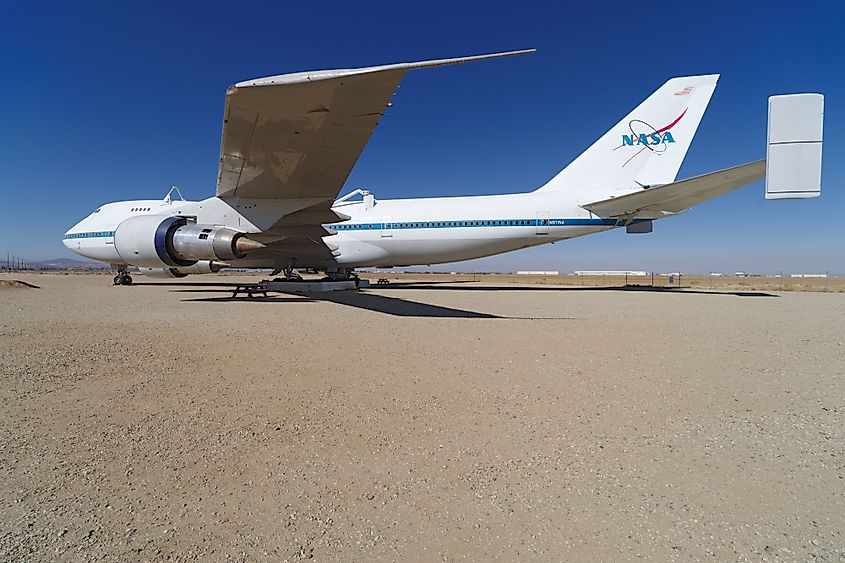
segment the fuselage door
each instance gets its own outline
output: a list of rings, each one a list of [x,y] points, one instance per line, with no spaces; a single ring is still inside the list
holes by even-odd
[[[549,232],[549,211],[537,211],[536,231],[535,231],[537,235],[547,235]]]
[[[392,237],[392,225],[390,217],[383,217],[381,233],[381,237],[385,238],[388,237]]]

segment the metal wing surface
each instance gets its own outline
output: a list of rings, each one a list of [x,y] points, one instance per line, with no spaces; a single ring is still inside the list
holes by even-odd
[[[599,217],[610,218],[622,217],[652,219],[681,212],[695,205],[724,194],[761,179],[765,176],[765,161],[762,160],[659,186],[616,197],[581,205]]]
[[[259,199],[317,199],[324,203],[316,206],[328,208],[335,199],[364,148],[402,78],[408,70],[453,64],[532,52],[532,49],[458,58],[395,64],[363,68],[301,72],[245,81],[234,85],[227,91],[217,185],[217,196]]]

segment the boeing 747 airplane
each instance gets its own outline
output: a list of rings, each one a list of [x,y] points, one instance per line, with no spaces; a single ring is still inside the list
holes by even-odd
[[[407,71],[532,52],[527,50],[485,55],[361,68],[293,73],[239,82],[227,90],[216,194],[202,201],[187,201],[173,188],[164,199],[106,203],[68,230],[62,241],[72,252],[110,264],[117,272],[114,284],[131,284],[133,272],[156,277],[182,277],[190,274],[213,273],[227,267],[268,268],[295,280],[298,268],[320,270],[335,280],[355,277],[354,268],[429,265],[478,258],[618,228],[634,233],[650,232],[654,220],[681,213],[695,205],[767,177],[766,198],[809,198],[820,194],[822,96],[813,93],[770,98],[768,158],[677,182],[676,176],[716,86],[719,75],[686,76],[668,80],[551,180],[534,191],[507,195],[380,200],[360,189],[338,199],[341,189]]]

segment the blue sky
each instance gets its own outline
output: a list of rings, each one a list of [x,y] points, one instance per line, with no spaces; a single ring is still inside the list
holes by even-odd
[[[301,70],[349,67],[532,47],[539,51],[533,55],[409,73],[344,189],[369,188],[378,198],[527,192],[543,184],[670,76],[721,72],[722,78],[680,173],[683,178],[764,157],[767,96],[779,93],[822,92],[826,97],[823,197],[805,201],[764,201],[761,182],[698,207],[685,215],[657,222],[653,234],[635,236],[616,231],[468,263],[459,269],[516,270],[636,269],[662,271],[845,272],[843,125],[845,2],[501,2],[322,2],[318,3],[176,2],[5,3],[0,29],[0,101],[4,110],[0,145],[4,158],[0,251],[38,259],[72,255],[59,242],[64,231],[104,201],[160,197],[175,183],[191,200],[211,196],[214,190],[225,89],[246,78]]]

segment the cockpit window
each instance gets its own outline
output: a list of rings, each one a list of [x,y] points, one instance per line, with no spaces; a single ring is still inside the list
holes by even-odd
[[[92,213],[99,213],[101,209],[99,208],[98,208]]]

